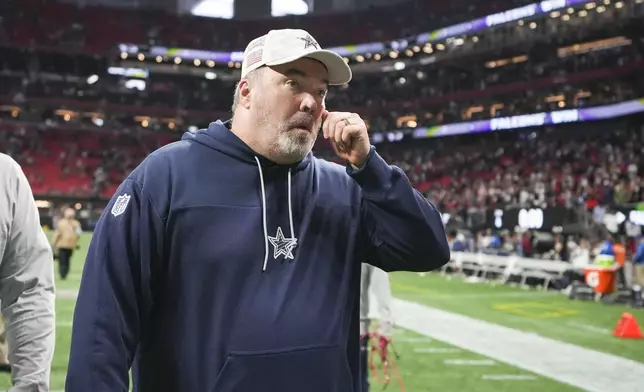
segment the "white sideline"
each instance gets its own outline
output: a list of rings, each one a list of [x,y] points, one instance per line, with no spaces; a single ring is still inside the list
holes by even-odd
[[[393,308],[397,325],[415,332],[511,365],[591,392],[644,392],[644,365],[631,360],[543,337],[536,334],[525,332],[399,299],[394,299]]]

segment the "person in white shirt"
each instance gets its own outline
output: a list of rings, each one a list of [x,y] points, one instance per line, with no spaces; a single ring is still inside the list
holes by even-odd
[[[12,387],[8,392],[44,392],[49,391],[50,372],[55,343],[55,303],[53,254],[45,234],[42,229],[36,204],[29,183],[20,166],[8,155],[0,154],[0,306],[3,318],[2,327],[8,348],[8,360],[12,373]]]

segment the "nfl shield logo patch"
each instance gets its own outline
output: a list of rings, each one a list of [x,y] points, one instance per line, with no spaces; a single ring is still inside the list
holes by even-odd
[[[116,217],[122,214],[125,210],[130,200],[131,196],[127,194],[123,194],[125,195],[118,196],[111,210],[111,214]]]

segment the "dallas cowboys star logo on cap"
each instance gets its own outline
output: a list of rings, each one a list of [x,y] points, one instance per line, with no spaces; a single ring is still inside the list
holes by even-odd
[[[303,37],[299,37],[297,38],[305,42],[305,46],[304,49],[306,49],[311,46],[312,46],[316,49],[319,49],[319,46],[317,42],[310,36],[307,36]]]
[[[268,236],[268,240],[270,241],[274,248],[274,259],[277,259],[280,255],[284,255],[285,259],[295,259],[292,252],[297,244],[297,238],[288,238],[284,237],[281,227],[278,227],[277,232],[275,237]]]

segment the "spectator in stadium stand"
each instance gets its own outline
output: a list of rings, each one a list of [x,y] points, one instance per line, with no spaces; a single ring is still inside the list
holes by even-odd
[[[55,339],[54,284],[53,257],[46,236],[41,227],[38,211],[29,183],[20,166],[11,158],[4,154],[0,154],[0,299],[2,314],[0,321],[1,339],[0,345],[4,346],[2,352],[3,357],[7,354],[8,358],[0,358],[4,371],[11,370],[13,387],[8,392],[28,391],[41,392],[49,391],[50,371],[53,356]]]
[[[325,97],[329,85],[343,85],[351,80],[351,69],[338,54],[321,49],[315,39],[304,30],[273,30],[248,44],[233,101],[233,120],[212,122],[209,128],[184,134],[182,140],[155,151],[124,180],[98,222],[88,252],[75,311],[66,388],[68,392],[127,390],[129,367],[133,364],[134,391],[294,391],[323,392],[360,391],[359,299],[362,260],[384,270],[430,271],[446,264],[451,256],[439,211],[411,186],[402,169],[387,164],[370,144],[366,125],[358,114],[325,111]],[[316,158],[310,152],[320,129],[345,167]]]

